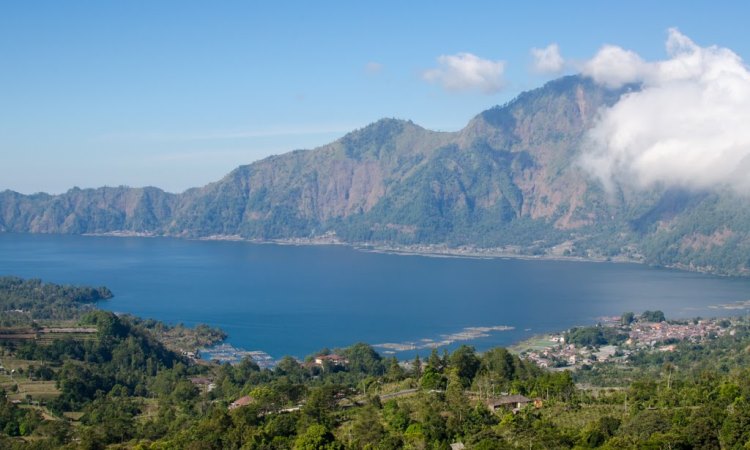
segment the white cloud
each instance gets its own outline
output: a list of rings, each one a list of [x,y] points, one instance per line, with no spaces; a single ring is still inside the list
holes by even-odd
[[[598,83],[613,88],[617,88],[625,84],[637,82],[642,79],[649,69],[648,64],[642,60],[640,56],[631,51],[625,50],[620,47],[610,45],[606,45],[600,49],[594,58],[584,64],[582,72],[583,74],[592,78]]]
[[[582,164],[610,187],[615,183],[627,183],[639,188],[661,185],[701,189],[729,186],[740,192],[750,193],[750,83],[750,71],[738,55],[727,49],[714,46],[701,48],[676,29],[671,29],[666,44],[668,59],[646,63],[637,54],[614,47],[605,47],[586,66],[585,73],[601,84],[614,87],[633,82],[641,84],[641,89],[623,96],[615,105],[602,111],[595,125],[589,133]]]
[[[530,49],[533,60],[532,68],[535,72],[545,74],[555,74],[561,72],[564,67],[565,62],[560,53],[559,44],[553,43],[543,49],[535,48]]]
[[[365,72],[373,75],[381,72],[384,66],[380,63],[374,62],[372,61],[365,64]]]
[[[501,90],[504,86],[503,74],[505,69],[505,62],[483,59],[470,53],[460,53],[453,55],[442,55],[437,58],[438,67],[424,72],[423,79],[431,83],[435,83],[450,91],[464,91],[477,89],[487,94],[495,93]]]

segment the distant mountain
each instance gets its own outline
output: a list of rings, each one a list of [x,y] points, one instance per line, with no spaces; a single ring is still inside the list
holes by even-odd
[[[178,194],[168,194],[156,188],[123,188],[73,189],[61,195],[0,193],[0,231],[77,234],[123,232],[184,237],[235,236],[250,239],[314,238],[334,235],[343,242],[394,245],[436,244],[451,247],[468,246],[524,254],[606,258],[625,257],[654,264],[726,274],[749,274],[750,262],[750,201],[735,194],[659,189],[639,193],[621,186],[616,194],[609,194],[577,164],[582,141],[601,107],[614,104],[622,94],[637,87],[609,90],[579,76],[568,76],[522,94],[509,103],[480,113],[461,131],[450,133],[429,131],[406,120],[382,119],[321,148],[273,156],[236,169],[219,181]]]

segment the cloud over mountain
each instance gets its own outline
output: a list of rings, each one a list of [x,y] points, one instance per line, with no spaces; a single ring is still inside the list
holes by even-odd
[[[559,44],[553,43],[544,48],[532,48],[530,51],[533,59],[532,66],[532,70],[535,72],[545,74],[557,74],[564,68],[565,62],[560,53]]]
[[[657,185],[702,189],[729,186],[740,192],[750,193],[750,97],[750,71],[739,56],[728,49],[715,46],[701,47],[675,29],[670,29],[666,45],[668,58],[648,63],[633,52],[614,46],[604,46],[594,58],[584,65],[583,73],[598,83],[610,87],[620,87],[631,83],[640,85],[640,89],[624,95],[616,104],[603,110],[588,136],[587,149],[583,157],[583,165],[610,187],[620,181],[641,188]]]
[[[487,94],[495,93],[501,90],[504,85],[503,75],[505,68],[505,62],[483,59],[471,53],[459,53],[454,55],[442,55],[437,58],[438,67],[427,70],[422,74],[423,79],[431,83],[437,84],[449,91],[457,91],[478,90]]]

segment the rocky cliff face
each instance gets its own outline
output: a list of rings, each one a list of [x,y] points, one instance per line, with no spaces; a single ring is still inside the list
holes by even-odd
[[[42,233],[69,233],[73,234],[100,233],[116,230],[127,230],[137,232],[148,232],[158,229],[171,215],[176,196],[151,187],[147,188],[106,188],[80,190],[75,188],[62,195],[54,196],[43,194],[24,196],[10,191],[0,192],[0,230],[7,231]]]
[[[328,145],[309,151],[295,151],[239,167],[217,182],[176,195],[153,188],[125,188],[73,189],[57,197],[44,194],[25,196],[9,191],[0,193],[0,230],[47,233],[99,233],[119,231],[190,237],[233,235],[258,239],[312,237],[334,233],[344,241],[398,244],[437,244],[511,248],[533,254],[556,252],[582,256],[629,256],[660,264],[727,273],[746,273],[750,246],[750,203],[732,193],[690,193],[677,190],[631,191],[624,189],[609,195],[577,165],[584,137],[601,107],[613,104],[629,88],[613,91],[596,85],[584,78],[573,76],[556,80],[537,90],[524,93],[510,103],[480,113],[459,133],[435,133],[403,120],[385,119],[353,132]]]

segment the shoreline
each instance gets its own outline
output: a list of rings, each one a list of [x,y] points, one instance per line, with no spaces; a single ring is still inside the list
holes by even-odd
[[[344,246],[362,252],[409,256],[418,256],[440,258],[491,259],[502,259],[599,263],[638,264],[659,269],[674,270],[723,278],[734,278],[743,279],[750,278],[750,272],[741,274],[716,272],[704,268],[688,266],[683,264],[663,265],[651,265],[642,258],[634,258],[622,255],[613,257],[579,256],[568,256],[561,254],[547,254],[534,255],[520,252],[517,246],[486,248],[467,246],[451,247],[441,244],[391,245],[383,243],[341,241],[333,234],[312,238],[258,239],[250,239],[235,235],[213,235],[201,237],[194,237],[126,231],[114,231],[103,233],[84,233],[77,236],[110,237],[165,238],[195,241],[213,241],[242,242],[254,244],[290,246]],[[27,234],[61,234],[59,233],[23,233]]]
[[[450,346],[461,343],[473,347],[472,342],[489,336],[489,334],[516,330],[513,326],[498,325],[486,327],[467,327],[458,332],[433,338],[425,338],[407,342],[371,344],[367,343],[384,358],[394,357],[400,362],[408,362],[413,360],[415,354],[419,354],[424,359],[428,355],[421,352],[435,350],[448,350]],[[495,348],[503,348],[513,354],[521,356],[526,353],[539,353],[565,347],[564,341],[560,340],[570,329],[602,326],[607,327],[619,325],[619,318],[615,316],[598,318],[595,322],[583,323],[570,327],[534,333],[505,344],[493,346],[482,350],[475,350],[478,355]],[[197,353],[204,357],[216,353],[220,357],[207,359],[211,361],[216,360],[223,362],[237,363],[245,356],[251,356],[254,361],[263,367],[271,368],[279,361],[288,356],[302,362],[304,357],[291,355],[273,356],[261,349],[249,350],[243,347],[239,347],[224,340],[199,349]],[[744,315],[735,313],[726,316],[696,317],[681,319],[674,319],[662,322],[674,327],[682,326],[680,322],[691,322],[698,319],[703,323],[716,323],[721,319],[741,320]],[[573,352],[586,352],[585,347],[574,347]],[[733,310],[737,308],[726,308],[727,305],[718,305],[720,309]],[[633,345],[642,347],[643,342],[637,341]],[[750,306],[750,300],[738,303]],[[574,366],[560,367],[574,370]],[[614,344],[603,344],[604,348]],[[681,337],[680,341],[690,338]]]
[[[568,256],[560,254],[546,254],[534,255],[520,252],[517,247],[503,247],[486,248],[470,246],[451,247],[444,244],[391,245],[383,243],[361,242],[348,242],[340,240],[332,234],[314,238],[256,239],[250,239],[237,235],[212,235],[201,237],[190,237],[175,235],[166,235],[143,232],[121,231],[114,231],[102,233],[84,233],[79,236],[106,237],[168,238],[195,241],[224,242],[240,242],[263,245],[298,246],[343,246],[359,251],[370,253],[441,258],[484,259],[505,259],[602,263],[622,263],[647,264],[641,259],[630,258],[625,256],[607,257],[596,257]],[[685,268],[664,266],[664,268],[704,273],[696,270],[689,270]]]

